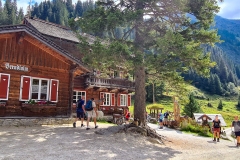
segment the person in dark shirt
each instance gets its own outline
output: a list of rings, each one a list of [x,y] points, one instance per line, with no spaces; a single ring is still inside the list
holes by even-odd
[[[231,127],[235,127],[234,128],[235,135],[237,139],[237,147],[239,147],[240,145],[240,122],[237,115],[236,117],[235,115],[234,121],[232,123]]]
[[[78,119],[81,119],[81,127],[84,127],[83,123],[84,119],[85,108],[84,105],[84,100],[82,100],[86,97],[83,97],[79,96],[79,98],[76,104],[77,108],[76,107],[77,119],[76,117],[74,124],[73,122],[73,127],[76,128],[76,123]]]
[[[216,137],[217,138],[217,142],[219,142],[220,132],[221,122],[218,118],[218,115],[216,115],[214,120],[213,121],[213,127],[212,125],[214,134],[214,140],[212,141],[216,141]]]
[[[168,120],[169,114],[167,110],[164,114],[164,118],[163,123],[164,126],[168,126]]]

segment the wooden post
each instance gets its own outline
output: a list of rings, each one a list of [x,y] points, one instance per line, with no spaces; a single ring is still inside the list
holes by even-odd
[[[180,121],[180,109],[177,98],[175,96],[173,97],[174,109],[174,120],[178,122]]]

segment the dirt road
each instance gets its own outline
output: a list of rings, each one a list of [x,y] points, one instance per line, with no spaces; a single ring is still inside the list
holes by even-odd
[[[168,140],[165,144],[168,147],[176,151],[178,151],[182,153],[180,154],[176,154],[175,157],[171,158],[172,159],[181,159],[198,160],[196,159],[207,160],[239,160],[240,158],[240,148],[236,147],[233,141],[225,140],[221,139],[220,142],[213,142],[213,139],[208,137],[202,137],[190,134],[183,133],[183,132],[163,127],[165,128],[162,130],[158,129],[158,126],[153,124],[149,124],[152,128],[156,129],[157,132],[162,135],[166,136]]]
[[[215,160],[236,160],[240,159],[240,147],[239,149],[235,147],[233,142],[223,140],[219,143],[213,143],[211,138],[200,137],[182,133],[178,131],[167,129],[159,130],[156,125],[150,125],[151,127],[156,129],[159,133],[168,137],[167,139],[172,142],[166,141],[164,145],[156,144],[151,143],[148,138],[137,135],[132,135],[121,133],[113,134],[113,132],[108,132],[108,128],[105,135],[95,133],[96,129],[91,129],[87,131],[86,128],[78,127],[73,129],[71,125],[63,125],[61,126],[26,127],[0,127],[0,159],[3,160],[64,160],[73,160],[107,160],[111,159],[118,160],[157,160],[164,159],[162,160],[175,159],[179,160],[183,159],[186,160],[199,159],[203,160],[208,159]],[[112,126],[107,124],[99,124],[99,130]]]

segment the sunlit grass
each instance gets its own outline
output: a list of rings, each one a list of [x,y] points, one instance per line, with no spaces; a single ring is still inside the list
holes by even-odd
[[[200,112],[208,114],[221,114],[226,122],[227,126],[230,126],[233,119],[235,115],[236,115],[240,116],[240,110],[236,109],[236,105],[238,101],[238,96],[227,97],[223,97],[218,95],[213,95],[207,94],[198,89],[193,86],[189,85],[187,85],[187,89],[190,93],[190,91],[196,91],[200,96],[204,95],[205,99],[196,99],[201,107],[201,111]],[[146,109],[149,114],[149,107],[156,106],[161,107],[159,108],[164,108],[163,112],[167,111],[173,112],[173,103],[172,96],[176,94],[174,93],[168,93],[168,95],[165,93],[163,97],[156,103],[154,104],[150,103],[146,103]],[[183,109],[186,103],[187,103],[188,97],[187,95],[183,95],[182,98],[180,94],[180,101],[179,99],[181,113],[184,114]],[[223,105],[223,109],[221,110],[217,109],[219,102],[221,98]],[[133,105],[135,103],[132,103],[132,106],[129,107],[131,113],[133,113],[134,108]],[[213,107],[208,107],[207,104],[211,102],[212,106]]]

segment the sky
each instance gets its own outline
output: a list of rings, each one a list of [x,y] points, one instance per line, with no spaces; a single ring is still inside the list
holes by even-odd
[[[240,4],[240,0],[224,0],[224,2],[219,3],[219,5],[221,8],[219,13],[217,14],[220,16],[224,18],[231,19],[240,19],[240,7],[239,9]],[[18,8],[23,7],[24,11],[24,13],[26,13],[27,7],[29,4],[30,0],[17,0]],[[39,3],[44,0],[31,0],[32,4],[35,4],[36,1],[39,5]],[[79,0],[71,0],[74,2],[72,3],[76,3]],[[4,3],[5,0],[0,0]],[[83,1],[85,0],[81,0]]]

